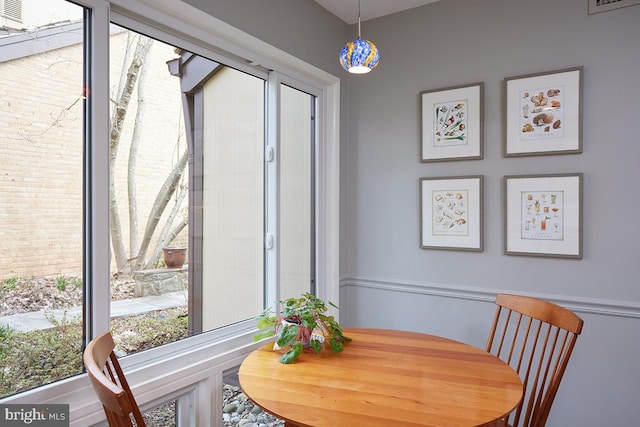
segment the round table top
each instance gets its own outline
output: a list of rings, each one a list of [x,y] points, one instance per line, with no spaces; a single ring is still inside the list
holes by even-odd
[[[449,339],[415,332],[375,329],[348,329],[343,332],[352,339],[339,354],[326,349],[318,354],[305,351],[294,363],[285,365],[279,362],[280,352],[274,352],[270,343],[250,353],[238,369],[241,388],[251,400],[266,411],[286,421],[288,425],[321,427],[360,426],[375,427],[404,426],[479,426],[499,418],[513,410],[521,400],[523,392],[522,383],[516,372],[500,359],[476,347]]]

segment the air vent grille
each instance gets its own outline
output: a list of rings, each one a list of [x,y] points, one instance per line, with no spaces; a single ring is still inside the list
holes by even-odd
[[[1,12],[3,17],[22,22],[22,0],[0,0],[2,3],[2,8]]]

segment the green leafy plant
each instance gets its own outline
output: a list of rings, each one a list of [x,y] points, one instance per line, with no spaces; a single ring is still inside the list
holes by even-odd
[[[259,333],[254,336],[254,341],[275,336],[274,350],[288,349],[280,358],[280,362],[286,364],[294,362],[300,355],[304,347],[309,347],[317,354],[327,345],[334,353],[342,352],[344,343],[352,340],[343,334],[342,327],[333,316],[324,314],[328,309],[324,301],[309,293],[304,293],[301,298],[289,298],[280,302],[282,313],[278,315],[274,315],[269,307],[258,316],[258,328],[265,331]],[[339,308],[332,303],[328,302],[332,307]]]
[[[18,277],[12,277],[7,279],[3,280],[2,284],[5,289],[9,290],[13,290],[17,288]]]
[[[58,290],[63,291],[66,289],[67,283],[67,278],[64,276],[58,276],[56,279],[56,286]]]
[[[7,292],[17,289],[18,278],[17,277],[13,277],[4,280],[1,282],[0,291],[0,298],[4,298]]]

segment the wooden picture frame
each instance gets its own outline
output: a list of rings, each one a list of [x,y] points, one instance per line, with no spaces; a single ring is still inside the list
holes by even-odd
[[[503,180],[504,202],[504,251],[506,255],[521,255],[566,258],[582,259],[582,211],[583,173],[571,173],[570,174],[524,175],[505,176]]]
[[[483,96],[484,86],[482,82],[470,84],[420,92],[419,96],[421,124],[421,143],[420,162],[434,162],[456,160],[471,160],[483,158]]]
[[[503,82],[503,127],[503,157],[561,154],[577,154],[582,152],[582,97],[583,67],[565,69],[505,78]]]
[[[435,249],[473,251],[483,252],[483,175],[477,176],[460,176],[423,178],[419,178],[420,222],[420,247],[424,249]]]

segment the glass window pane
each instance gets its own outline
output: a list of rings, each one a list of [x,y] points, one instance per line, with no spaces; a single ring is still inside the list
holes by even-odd
[[[0,162],[0,250],[3,255],[0,268],[0,397],[36,387],[82,372],[83,240],[83,122],[83,48],[84,8],[62,0],[37,1],[29,0],[21,4],[21,20],[3,19],[0,34]]]
[[[264,174],[263,161],[264,139],[264,95],[265,81],[228,67],[221,67],[203,86],[202,175],[202,241],[202,322],[203,330],[209,330],[254,317],[263,310],[264,280],[263,240],[264,236]]]
[[[179,58],[179,52],[175,47],[112,24],[110,43],[111,120],[110,139],[110,156],[111,186],[109,211],[112,255],[111,324],[117,348],[126,353],[130,353],[174,341],[187,336],[187,312],[189,269],[186,257],[188,242],[188,150],[179,77],[166,65]]]
[[[156,427],[174,427],[177,425],[176,420],[176,405],[178,401],[174,400],[156,408],[143,412],[142,415],[146,425]]]
[[[264,203],[262,154],[264,143],[264,80],[128,30],[114,26],[111,44],[112,117],[111,122],[111,160],[112,179],[110,217],[113,256],[112,323],[117,346],[126,354],[254,317],[263,308],[264,269],[263,265]],[[187,264],[171,265],[168,255],[179,255],[179,247],[194,252],[181,255]],[[166,331],[160,338],[151,332],[158,330]]]
[[[314,231],[313,216],[314,207],[313,176],[313,108],[315,100],[313,96],[285,85],[281,85],[280,152],[280,208],[280,298],[296,297],[305,292],[314,292],[314,266],[313,235]]]

